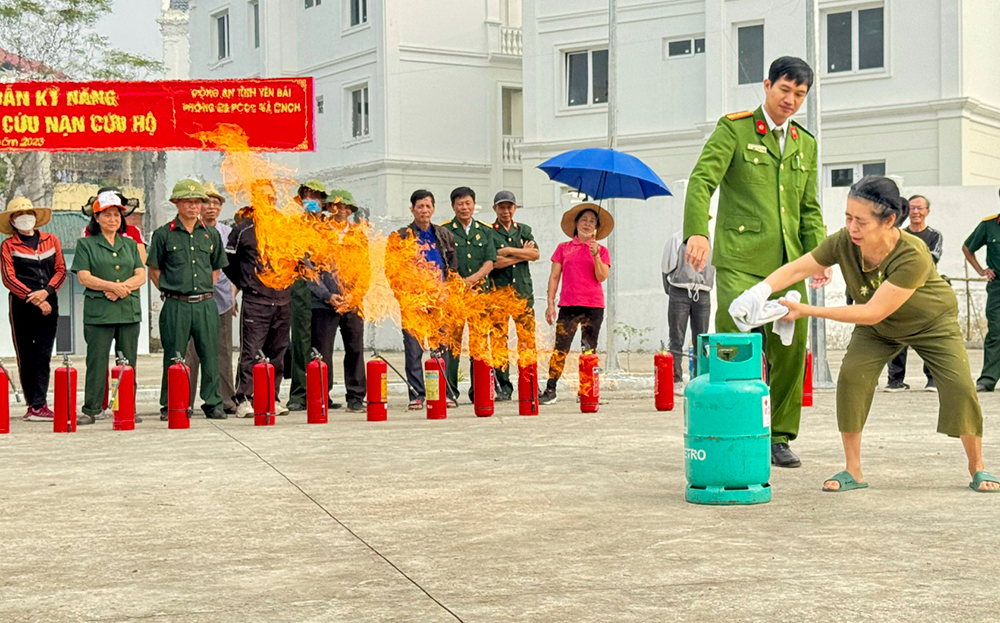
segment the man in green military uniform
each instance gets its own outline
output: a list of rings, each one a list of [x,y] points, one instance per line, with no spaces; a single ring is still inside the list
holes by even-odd
[[[533,289],[528,262],[539,259],[540,253],[530,227],[513,219],[517,207],[515,194],[510,191],[502,190],[495,195],[493,208],[497,216],[493,226],[497,255],[490,277],[495,288],[510,286],[527,304],[527,312],[521,317],[514,317],[515,329],[518,340],[518,356],[534,361],[535,355],[535,318],[533,308]],[[513,386],[510,380],[509,363],[495,369],[498,402],[510,400],[513,392]],[[496,327],[496,342],[492,344],[502,360],[507,361],[509,319],[504,317],[503,323]]]
[[[687,243],[686,259],[697,271],[704,268],[709,250],[708,233],[709,204],[716,188],[720,188],[713,263],[717,270],[718,306],[715,329],[719,332],[736,332],[736,325],[729,313],[729,306],[740,293],[754,286],[774,270],[812,250],[826,237],[817,195],[817,142],[802,126],[790,120],[805,99],[814,77],[811,68],[799,58],[782,57],[773,62],[764,83],[765,103],[755,111],[730,114],[720,120],[691,174],[685,204],[684,238]],[[797,467],[802,463],[787,445],[798,435],[808,322],[804,319],[797,320],[792,344],[784,347],[767,325],[764,329],[765,354],[770,365],[772,464],[783,467]],[[821,287],[829,281],[830,268],[813,277],[813,287]],[[806,296],[802,282],[774,295],[782,295],[793,288]]]
[[[306,409],[306,367],[310,358],[311,348],[312,296],[306,278],[300,278],[294,282],[290,289],[291,293],[291,337],[288,352],[288,363],[286,367],[290,376],[290,386],[287,409],[281,409],[285,414],[289,411],[301,411]],[[312,178],[299,187],[297,200],[303,207],[307,215],[317,218],[323,218],[323,212],[327,197],[326,186],[318,180]],[[340,409],[341,404],[331,403],[328,408]]]
[[[979,275],[989,279],[986,286],[987,298],[986,308],[987,332],[984,342],[984,360],[981,374],[975,386],[978,392],[993,392],[1000,376],[1000,279],[996,279],[1000,271],[1000,215],[994,214],[982,220],[965,242],[963,246],[963,252],[968,262]],[[982,246],[986,246],[986,266],[984,270],[974,255]]]
[[[497,258],[497,252],[491,227],[487,224],[472,218],[475,208],[475,193],[470,187],[459,187],[452,191],[450,196],[455,218],[441,225],[453,235],[457,251],[458,273],[470,288],[488,289],[490,273]],[[477,353],[488,354],[487,338],[470,324],[469,348],[470,354],[470,380],[472,380],[472,357]],[[447,368],[446,373],[449,386],[457,391],[460,350],[458,356],[449,350],[446,353]],[[454,342],[460,345],[466,322],[463,321],[452,338]],[[473,400],[474,381],[469,388],[469,400]]]
[[[217,350],[219,314],[214,300],[214,284],[222,268],[227,265],[223,243],[217,230],[204,224],[199,217],[202,205],[209,198],[200,182],[186,178],[175,185],[170,200],[177,206],[177,217],[153,232],[147,259],[151,281],[160,291],[164,301],[159,320],[160,333],[164,356],[161,389],[161,420],[167,420],[167,372],[173,358],[186,352],[188,342],[193,339],[195,349],[202,363],[201,390],[202,408],[208,418],[226,419],[220,394]]]

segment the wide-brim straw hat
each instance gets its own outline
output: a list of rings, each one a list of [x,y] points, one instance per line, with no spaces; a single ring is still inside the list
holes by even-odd
[[[574,237],[574,232],[576,228],[576,221],[577,215],[586,210],[590,210],[597,214],[599,223],[596,232],[595,239],[600,240],[605,238],[610,234],[614,227],[614,218],[608,211],[593,203],[581,203],[569,209],[563,214],[561,222],[561,227],[565,234],[570,238]]]
[[[36,218],[35,229],[43,226],[51,220],[52,212],[50,208],[39,207],[35,207],[30,200],[24,197],[17,197],[10,201],[7,206],[5,211],[0,212],[0,232],[9,236],[13,235],[15,230],[11,223],[11,219],[19,213],[30,211],[34,213]]]

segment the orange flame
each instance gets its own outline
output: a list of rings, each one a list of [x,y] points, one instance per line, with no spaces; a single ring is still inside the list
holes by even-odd
[[[251,202],[261,262],[267,268],[259,274],[264,284],[277,289],[289,288],[299,278],[313,279],[317,273],[335,270],[343,295],[337,311],[358,310],[366,320],[377,324],[390,319],[431,349],[446,348],[459,355],[462,348],[461,328],[467,321],[470,333],[470,357],[490,362],[493,367],[508,365],[496,350],[488,346],[498,340],[498,327],[507,323],[509,318],[524,319],[533,313],[526,303],[511,287],[489,290],[468,287],[462,278],[450,271],[443,281],[438,267],[424,258],[416,237],[374,231],[368,222],[352,225],[345,231],[327,219],[305,213],[289,191],[295,187],[289,170],[279,168],[249,149],[246,134],[237,125],[219,124],[214,131],[196,134],[207,147],[224,152],[223,181],[229,194],[237,200]],[[536,351],[521,348],[519,366],[536,362]],[[278,195],[272,198],[267,193],[253,192],[263,182],[270,182]]]

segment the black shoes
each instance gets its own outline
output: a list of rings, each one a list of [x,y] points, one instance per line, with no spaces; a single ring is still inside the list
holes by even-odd
[[[362,413],[366,412],[365,406],[362,400],[356,399],[348,399],[346,411],[354,413]]]
[[[778,467],[791,468],[801,467],[801,462],[797,455],[792,451],[787,443],[771,443],[771,464]]]
[[[289,402],[286,406],[288,410],[293,412],[298,411],[303,411],[307,409],[304,404],[296,402]],[[328,408],[334,408],[332,405]]]
[[[976,392],[990,392],[994,391],[994,389],[985,384],[986,383],[978,382],[976,384]]]
[[[495,399],[496,402],[504,402],[512,400],[512,393],[502,392],[497,392]]]
[[[544,392],[540,395],[539,400],[539,404],[552,404],[557,402],[556,390],[551,388],[547,387]]]
[[[208,419],[224,420],[228,418],[228,416],[221,407],[218,407],[213,409],[205,411],[205,417]]]
[[[888,392],[892,392],[905,391],[910,389],[909,385],[903,382],[897,381],[891,381],[885,386],[884,391]]]

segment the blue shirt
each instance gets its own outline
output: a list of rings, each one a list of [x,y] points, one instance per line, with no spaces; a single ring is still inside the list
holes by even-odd
[[[420,230],[420,228],[416,227],[418,234],[418,242],[421,247],[421,253],[426,260],[437,265],[443,278],[445,267],[443,257],[436,246],[436,238],[433,227],[429,226],[426,231]]]
[[[219,276],[214,285],[214,298],[220,315],[232,309],[235,304],[235,297],[233,289],[233,284],[224,272],[220,271]],[[228,225],[221,222],[216,222],[215,227],[221,237],[224,245],[227,242],[232,228]]]

